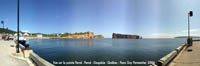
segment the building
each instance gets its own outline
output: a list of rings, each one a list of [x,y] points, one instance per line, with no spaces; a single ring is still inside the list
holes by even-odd
[[[37,34],[37,37],[42,38],[44,36],[41,34]]]
[[[24,36],[29,36],[29,33],[28,32],[24,32]]]

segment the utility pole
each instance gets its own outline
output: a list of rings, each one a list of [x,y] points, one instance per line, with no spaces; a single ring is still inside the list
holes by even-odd
[[[20,53],[19,50],[19,2],[21,1],[17,0],[17,45],[16,50],[17,48],[16,52],[19,53]]]

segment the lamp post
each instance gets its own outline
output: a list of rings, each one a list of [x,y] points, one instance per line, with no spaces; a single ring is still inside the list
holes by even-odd
[[[4,21],[1,21],[1,24],[3,24],[3,33],[4,31]]]
[[[2,38],[3,40],[5,36],[4,35],[5,31],[4,33],[4,21],[1,21],[1,24],[3,24],[3,29]]]
[[[193,16],[193,12],[191,10],[188,14],[188,37],[187,42],[189,46],[192,46],[192,37],[190,37],[190,21],[189,17],[192,17]]]
[[[21,1],[17,0],[17,41],[16,52],[19,53],[19,2]]]

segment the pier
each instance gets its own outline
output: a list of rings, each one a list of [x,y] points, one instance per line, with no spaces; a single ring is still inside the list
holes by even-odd
[[[54,65],[42,58],[35,53],[33,51],[30,47],[29,49],[26,48],[22,45],[21,44],[19,45],[20,49],[20,53],[16,53],[16,45],[15,41],[11,40],[7,41],[3,40],[0,40],[0,54],[1,52],[0,57],[0,66],[54,66]]]
[[[16,48],[15,47],[16,43],[15,45],[14,41],[8,41],[0,40],[0,54],[1,52],[0,56],[1,60],[0,58],[0,66],[33,66],[29,61],[28,59],[23,58],[23,54],[21,53],[16,53]]]
[[[175,57],[173,61],[172,59],[172,62],[168,65],[171,66],[200,66],[200,41],[193,41],[193,46],[191,46],[182,50],[182,52]]]
[[[158,61],[157,65],[160,66],[200,66],[200,41],[193,41],[193,45],[188,47],[186,43],[176,49],[167,55],[163,57]]]

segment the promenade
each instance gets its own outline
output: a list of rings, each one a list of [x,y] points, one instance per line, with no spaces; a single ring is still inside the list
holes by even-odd
[[[193,44],[193,46],[187,48],[182,50],[174,59],[175,60],[171,60],[173,61],[168,65],[171,66],[200,66],[200,41],[194,41]]]
[[[30,62],[26,59],[23,57],[23,53],[22,52],[18,53],[16,53],[16,50],[15,45],[16,45],[13,40],[11,41],[5,41],[0,39],[0,66],[33,66],[29,64],[31,64],[31,62]]]

